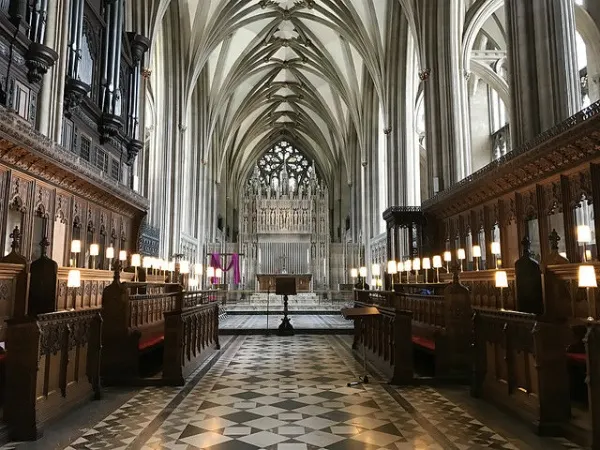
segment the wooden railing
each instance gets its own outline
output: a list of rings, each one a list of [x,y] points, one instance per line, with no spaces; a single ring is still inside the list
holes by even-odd
[[[396,297],[397,306],[401,309],[411,311],[413,315],[413,321],[418,322],[438,328],[445,328],[444,307],[444,295],[423,295],[399,293]]]
[[[218,333],[219,311],[217,302],[213,302],[184,308],[183,310],[176,310],[165,313],[165,336],[163,366],[163,380],[169,385],[183,385],[187,377],[194,371],[205,356],[211,345],[216,349],[220,349]]]
[[[162,324],[164,320],[163,314],[176,308],[179,295],[181,293],[178,285],[166,284],[123,283],[123,285],[127,292],[126,296],[130,308],[129,315],[129,328],[135,329],[139,329],[152,326],[158,323]]]
[[[565,325],[539,321],[534,314],[504,311],[476,310],[474,317],[475,353],[472,394],[508,408],[535,426],[539,433],[557,433],[570,417],[570,399],[565,346],[567,329]]]
[[[44,314],[34,317],[8,319],[7,344],[6,405],[4,409],[4,417],[9,426],[11,438],[15,440],[33,440],[38,438],[44,423],[80,403],[100,396],[100,386],[99,377],[102,321],[99,309],[89,309],[85,311],[66,311]]]
[[[471,305],[474,307],[500,310],[502,308],[509,310],[516,310],[515,272],[514,268],[501,269],[506,271],[509,286],[501,291],[495,284],[496,270],[466,271],[460,274],[461,283],[469,289],[471,297]],[[451,281],[453,274],[440,273],[441,280],[446,283]]]

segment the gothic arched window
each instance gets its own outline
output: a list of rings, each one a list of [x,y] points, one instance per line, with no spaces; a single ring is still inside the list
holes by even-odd
[[[279,184],[284,168],[287,170],[290,190],[295,191],[301,186],[307,188],[315,170],[313,163],[307,159],[305,155],[287,141],[283,140],[275,145],[258,160],[257,165],[260,175],[261,182],[265,185],[275,187]]]

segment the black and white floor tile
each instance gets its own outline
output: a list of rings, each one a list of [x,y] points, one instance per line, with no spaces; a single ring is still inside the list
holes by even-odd
[[[348,350],[349,339],[339,337],[298,335],[291,337],[240,336],[230,339],[224,349],[195,374],[184,388],[145,388],[103,420],[84,432],[66,448],[70,450],[98,449],[187,450],[205,449],[216,450],[296,450],[475,449],[483,448],[510,449],[521,448],[472,416],[431,387],[392,388],[375,375],[370,384],[347,387],[347,382],[356,380],[361,371],[360,365]],[[565,441],[548,440],[543,443],[545,449],[579,448]],[[14,444],[4,448],[19,448],[19,444]]]

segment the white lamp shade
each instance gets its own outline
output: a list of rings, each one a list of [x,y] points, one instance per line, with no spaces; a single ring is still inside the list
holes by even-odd
[[[148,256],[146,256],[145,258],[144,256],[142,263],[142,267],[145,269],[151,268],[153,265],[153,258]]]
[[[358,269],[354,268],[353,267],[350,271],[350,275],[353,279],[358,277]]]
[[[462,260],[466,259],[466,256],[465,249],[460,248],[460,249],[457,250],[457,259]]]
[[[433,257],[433,267],[437,269],[442,267],[442,259],[440,255],[436,255],[434,256]]]
[[[587,288],[590,287],[597,287],[597,281],[594,266],[590,265],[580,265],[578,275],[578,286]]]
[[[90,247],[90,256],[98,256],[99,254],[99,244],[91,244]]]
[[[398,270],[397,269],[397,265],[396,261],[390,260],[387,264],[387,270],[388,274],[397,274]]]
[[[215,276],[216,278],[221,279],[223,275],[223,272],[221,268],[216,268],[215,272]]]
[[[414,258],[412,265],[413,269],[417,271],[421,269],[421,262],[420,258]]]
[[[473,257],[481,257],[482,255],[481,251],[481,247],[478,245],[474,245],[472,249]]]
[[[68,271],[68,274],[67,287],[72,288],[77,288],[81,286],[81,274],[79,270],[73,270],[75,269]]]
[[[577,227],[577,241],[580,243],[588,243],[592,241],[591,231],[590,227],[586,225],[582,225]]]
[[[499,242],[492,242],[491,245],[491,253],[494,255],[500,255],[501,251]]]
[[[106,248],[106,258],[109,259],[113,259],[115,255],[114,251],[114,247],[111,246],[111,247]]]
[[[367,268],[363,266],[364,267],[360,267],[359,272],[361,278],[365,278],[367,275]]]
[[[423,269],[427,269],[425,270],[431,269],[431,262],[430,258],[426,257],[422,259],[422,265]]]
[[[122,261],[126,261],[127,259],[127,252],[125,250],[121,250],[119,253],[119,260]]]
[[[213,278],[215,275],[215,268],[212,266],[208,266],[206,270],[206,274],[208,278]]]
[[[189,261],[181,261],[180,264],[180,270],[181,274],[186,275],[190,273],[190,265]]]
[[[136,267],[142,266],[141,265],[141,255],[139,254],[132,254],[131,257],[131,266]]]
[[[203,265],[199,263],[196,263],[194,266],[194,272],[196,276],[199,275],[201,275],[203,272]]]
[[[410,260],[406,260],[404,263],[404,267],[405,271],[410,272],[412,269],[412,261]]]
[[[443,255],[445,263],[446,262],[451,262],[452,260],[452,256],[450,251],[445,251]]]
[[[80,253],[81,251],[81,241],[79,240],[73,240],[71,243],[71,253]]]
[[[398,261],[397,266],[397,273],[402,273],[404,270],[404,263],[402,261]]]
[[[502,270],[499,270],[495,272],[495,286],[498,288],[507,288],[508,286],[507,272]]]
[[[373,264],[372,267],[372,275],[375,277],[379,277],[381,274],[381,269],[379,264]]]

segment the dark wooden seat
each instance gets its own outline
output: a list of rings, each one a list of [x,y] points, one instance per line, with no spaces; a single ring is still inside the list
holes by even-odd
[[[102,314],[104,322],[102,339],[103,349],[101,373],[104,384],[137,384],[141,383],[140,362],[142,355],[161,345],[165,339],[165,327],[164,314],[177,309],[178,302],[182,301],[182,287],[177,283],[121,282],[120,275],[117,271],[113,282],[104,289],[102,300]]]

